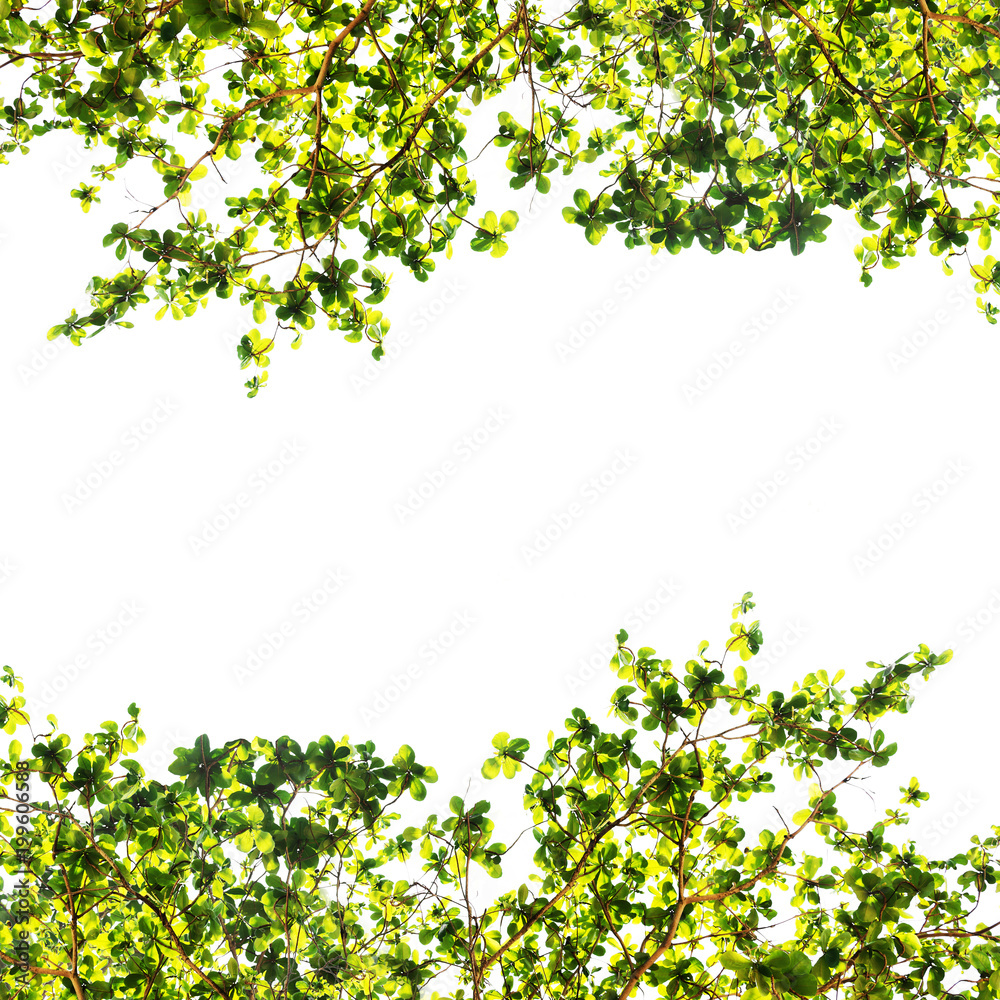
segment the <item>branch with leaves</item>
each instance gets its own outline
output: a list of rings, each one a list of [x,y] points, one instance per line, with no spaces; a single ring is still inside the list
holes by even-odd
[[[207,735],[175,751],[170,785],[146,776],[139,758],[143,734],[135,704],[122,724],[107,721],[75,748],[51,715],[45,732],[36,732],[24,709],[23,683],[6,667],[0,721],[13,739],[0,767],[0,839],[4,880],[0,959],[11,999],[40,1000],[72,991],[78,1000],[117,997],[240,1000],[454,996],[455,1000],[527,1000],[556,997],[626,1000],[641,993],[729,1000],[951,996],[984,1000],[1000,990],[1000,924],[986,922],[986,894],[995,892],[1000,826],[952,858],[929,858],[905,831],[909,812],[928,797],[913,777],[897,806],[872,826],[858,825],[850,796],[865,769],[887,766],[897,750],[879,726],[911,706],[910,681],[949,661],[922,646],[849,685],[844,674],[809,673],[786,695],[753,683],[753,657],[764,640],[759,622],[744,622],[754,603],[749,592],[734,606],[735,625],[718,660],[703,642],[694,658],[676,666],[619,632],[607,728],[577,707],[534,757],[528,740],[498,733],[481,771],[486,779],[523,780],[524,828],[517,832],[512,809],[495,818],[515,832],[510,844],[498,840],[490,802],[452,796],[447,815],[417,813],[437,775],[405,744],[390,759],[370,744],[324,737],[303,746],[293,739],[235,738],[214,747]],[[790,819],[763,826],[756,805],[770,803],[779,785],[797,805]],[[12,825],[18,809],[29,812],[30,850],[16,851]],[[31,797],[12,794],[12,782],[27,767],[33,779]],[[27,908],[15,912],[13,881],[29,884]],[[14,934],[27,936],[28,954],[15,954]]]
[[[924,244],[949,271],[965,258],[985,317],[994,323],[1000,268],[988,252],[998,220],[1000,140],[992,109],[1000,88],[1000,29],[994,4],[858,0],[802,4],[789,0],[580,0],[556,15],[518,0],[505,11],[479,0],[366,0],[357,6],[320,0],[44,0],[38,7],[0,0],[0,53],[4,61],[0,163],[49,132],[70,131],[81,138],[93,163],[72,193],[86,212],[127,165],[146,164],[146,189],[129,184],[136,209],[104,238],[122,269],[93,279],[89,312],[72,314],[48,332],[77,343],[109,327],[128,327],[132,310],[155,302],[158,315],[183,320],[212,298],[237,296],[254,318],[250,340],[298,345],[317,325],[367,343],[378,360],[390,327],[381,309],[397,265],[425,282],[458,240],[498,257],[505,253],[518,216],[500,206],[480,212],[465,117],[485,113],[484,101],[522,86],[531,99],[525,116],[500,111],[491,144],[502,152],[512,188],[548,192],[555,175],[583,176],[563,216],[594,244],[614,229],[628,246],[677,253],[697,243],[706,250],[764,251],[786,243],[795,255],[824,237],[833,210],[852,211],[864,234],[856,252],[866,284],[877,267],[894,268]],[[226,182],[225,206],[215,206],[200,186],[209,178]],[[240,363],[262,369],[266,356],[241,344]],[[269,375],[260,369],[246,386],[254,396]]]

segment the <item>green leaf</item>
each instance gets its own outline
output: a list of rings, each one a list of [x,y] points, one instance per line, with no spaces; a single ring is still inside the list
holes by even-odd
[[[247,24],[250,31],[266,39],[273,39],[278,37],[281,33],[281,29],[277,21],[270,20],[265,18],[261,15],[255,13]]]
[[[456,904],[470,888],[473,864],[498,880],[509,848],[497,839],[488,800],[452,796],[446,814],[401,816],[398,799],[408,789],[417,803],[437,776],[404,742],[390,759],[372,743],[329,738],[231,739],[214,749],[207,734],[176,750],[165,774],[150,779],[134,754],[142,741],[134,703],[125,722],[104,721],[83,736],[64,734],[53,716],[41,736],[32,729],[18,692],[25,686],[6,669],[0,677],[13,696],[0,699],[0,718],[12,737],[7,750],[8,799],[0,807],[8,833],[27,799],[16,799],[23,739],[31,739],[31,847],[34,857],[52,857],[61,876],[44,884],[44,925],[79,927],[83,970],[118,970],[93,993],[105,997],[153,992],[159,977],[190,984],[192,954],[210,983],[234,991],[245,957],[262,983],[308,982],[313,993],[332,993],[357,976],[379,977],[371,996],[414,1000],[416,974],[428,974],[427,955],[464,982],[504,945],[505,989],[539,969],[540,954],[568,957],[566,934],[587,936],[569,971],[579,994],[600,997],[624,938],[656,943],[672,923],[677,871],[685,874],[686,907],[677,933],[700,938],[701,958],[682,948],[655,967],[658,990],[677,1000],[700,978],[759,1000],[812,996],[846,964],[873,1000],[904,989],[899,975],[923,975],[931,996],[954,974],[983,992],[996,964],[974,898],[997,884],[995,829],[972,835],[965,853],[942,859],[919,830],[903,852],[887,840],[889,827],[906,818],[893,811],[866,827],[862,816],[847,831],[831,792],[844,770],[817,750],[832,733],[863,771],[895,751],[878,728],[869,747],[857,724],[909,709],[907,684],[940,659],[924,645],[835,689],[822,669],[770,693],[729,687],[721,657],[732,639],[760,633],[760,623],[740,620],[754,605],[748,592],[712,643],[676,670],[649,645],[618,649],[604,692],[614,709],[610,724],[576,707],[531,760],[529,740],[498,731],[483,775],[526,778],[505,806],[525,815],[505,818],[531,833],[523,884],[500,884],[492,899],[480,883],[482,954],[467,948],[468,925]],[[831,850],[814,855],[816,837],[762,827],[775,786],[770,768],[784,760],[810,781],[784,789],[779,822],[820,809],[816,833]],[[31,957],[51,969],[66,958],[64,936],[37,934]],[[80,885],[93,897],[140,900],[144,905],[80,912]],[[916,933],[937,909],[947,916],[949,935]],[[743,714],[746,725],[716,725],[707,714],[723,707]],[[770,931],[791,916],[800,928],[777,947]],[[254,353],[269,341],[252,329],[239,345]],[[150,934],[185,946],[149,950]],[[8,845],[1,853],[8,872],[21,864]],[[374,326],[383,318],[372,309],[364,318]],[[915,777],[903,793],[919,793]]]
[[[719,961],[723,968],[745,975],[749,972],[753,964],[751,960],[739,952],[731,951],[727,951],[719,954]]]
[[[729,155],[735,159],[742,160],[746,159],[746,149],[742,140],[736,136],[730,136],[725,143],[726,149]]]

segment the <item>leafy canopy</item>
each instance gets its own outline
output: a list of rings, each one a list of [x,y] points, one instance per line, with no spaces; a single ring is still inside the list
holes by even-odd
[[[876,266],[895,267],[923,241],[950,272],[953,257],[966,257],[984,314],[993,323],[1000,270],[994,257],[969,252],[972,238],[985,253],[998,222],[998,125],[991,111],[1000,87],[1000,23],[995,3],[922,0],[578,0],[552,13],[521,0],[503,6],[478,0],[365,0],[361,6],[327,0],[75,0],[0,0],[0,45],[5,67],[0,160],[54,130],[72,129],[92,151],[91,171],[72,193],[87,211],[104,185],[135,176],[138,163],[160,176],[160,191],[105,236],[123,269],[91,280],[91,312],[71,315],[48,333],[79,341],[110,326],[127,326],[130,311],[152,300],[162,315],[183,319],[211,298],[237,295],[259,325],[240,344],[240,364],[254,367],[250,395],[266,381],[267,354],[280,334],[296,346],[318,323],[354,341],[369,340],[378,359],[390,324],[381,311],[395,262],[423,282],[458,238],[495,257],[505,254],[517,213],[478,209],[465,117],[483,101],[506,92],[530,97],[523,115],[501,110],[492,144],[503,150],[512,188],[550,189],[552,176],[580,170],[588,186],[577,189],[563,215],[595,244],[613,227],[630,247],[765,250],[786,242],[795,255],[824,236],[830,205],[852,211],[866,234],[856,251],[866,284]],[[232,172],[226,164],[243,168],[227,186],[226,210],[205,210],[199,186]]]
[[[11,693],[0,714],[13,741],[0,769],[5,792],[0,813],[7,906],[14,876],[30,888],[19,923],[0,925],[0,957],[10,998],[218,998],[222,1000],[425,998],[624,1000],[634,995],[788,1000],[817,996],[914,1000],[929,995],[985,1000],[1000,991],[1000,938],[986,920],[1000,830],[948,858],[927,857],[901,829],[925,795],[912,778],[900,802],[869,828],[849,819],[863,770],[888,765],[897,749],[876,725],[911,706],[910,679],[950,660],[923,647],[888,664],[868,663],[872,675],[851,686],[821,670],[802,679],[787,696],[752,682],[754,646],[763,642],[759,622],[745,623],[749,593],[737,605],[726,649],[740,653],[736,666],[708,656],[707,642],[683,666],[630,647],[623,631],[611,666],[621,684],[612,692],[609,729],[575,708],[542,752],[529,757],[529,741],[497,733],[482,774],[523,780],[527,829],[508,844],[499,840],[489,802],[454,796],[445,815],[414,816],[436,775],[407,745],[383,758],[372,744],[323,737],[303,746],[291,737],[234,739],[214,748],[206,735],[174,753],[172,785],[148,778],[135,754],[143,736],[134,704],[125,723],[105,722],[76,748],[50,715],[46,733],[31,732],[20,681],[6,668]],[[10,846],[18,764],[33,776],[21,806],[28,831],[22,857]],[[26,941],[20,966],[14,948]]]

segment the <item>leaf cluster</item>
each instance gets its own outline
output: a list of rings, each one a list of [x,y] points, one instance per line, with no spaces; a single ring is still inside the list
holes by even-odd
[[[626,1000],[640,989],[671,998],[915,998],[942,995],[987,1000],[1000,984],[1000,937],[980,916],[996,883],[1000,826],[951,858],[926,857],[912,838],[889,839],[909,821],[906,809],[891,809],[873,826],[858,825],[849,802],[864,768],[885,766],[897,752],[875,721],[910,708],[910,681],[950,660],[921,646],[890,664],[868,663],[869,676],[848,687],[843,674],[810,673],[785,694],[752,683],[753,654],[731,666],[710,657],[707,642],[682,666],[630,646],[623,629],[610,665],[616,679],[606,727],[577,707],[533,756],[528,739],[497,733],[483,775],[522,780],[526,828],[500,841],[489,801],[452,796],[446,813],[414,814],[438,775],[405,744],[391,758],[349,739],[235,738],[215,746],[207,735],[175,751],[169,784],[147,776],[136,753],[144,738],[135,704],[123,723],[107,722],[76,747],[51,715],[46,733],[33,732],[20,683],[8,666],[1,678],[12,692],[0,705],[12,742],[0,765],[0,829],[6,922],[0,929],[0,957],[12,997],[39,1000],[70,991],[79,999],[124,996],[234,1000],[448,996],[503,1000],[569,995],[587,1000]],[[751,808],[772,801],[779,785],[790,793],[765,826]],[[901,788],[903,807],[926,799],[915,778]],[[28,849],[16,841],[16,817],[30,830]],[[736,604],[737,624],[754,607],[749,594]]]
[[[149,303],[182,320],[213,298],[237,296],[273,343],[287,337],[295,347],[318,324],[381,355],[390,321],[380,311],[397,264],[424,282],[459,239],[494,257],[504,256],[518,220],[513,210],[479,212],[465,119],[486,100],[523,86],[532,96],[524,115],[499,111],[493,145],[503,155],[512,188],[548,192],[555,176],[583,173],[591,186],[577,188],[563,216],[594,244],[614,230],[627,246],[677,253],[696,244],[709,252],[767,250],[785,243],[794,255],[824,238],[834,212],[851,211],[866,234],[855,251],[867,284],[877,266],[893,268],[924,243],[950,273],[956,258],[968,258],[981,312],[994,323],[999,272],[987,251],[996,227],[1000,152],[993,108],[1000,84],[1000,31],[993,3],[942,5],[933,0],[798,4],[788,0],[579,0],[552,17],[522,0],[505,11],[480,0],[367,0],[359,6],[327,0],[47,0],[38,7],[0,0],[0,50],[9,69],[0,106],[0,162],[52,131],[71,131],[99,161],[71,192],[86,212],[127,167],[143,164],[158,190],[130,220],[116,223],[105,241],[122,263],[120,272],[92,278],[90,312],[72,315],[49,331],[79,342],[110,326],[128,326],[128,313]],[[222,180],[228,190],[224,209],[203,192]],[[262,367],[262,355],[240,347],[239,362]],[[249,384],[252,395],[267,379],[262,371]]]

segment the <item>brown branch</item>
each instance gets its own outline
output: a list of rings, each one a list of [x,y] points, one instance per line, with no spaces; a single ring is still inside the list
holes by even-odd
[[[647,960],[633,974],[619,996],[619,1000],[627,1000],[645,973],[649,971],[671,946],[683,912],[687,907],[700,903],[718,901],[752,886],[775,870],[787,844],[812,822],[829,795],[852,777],[865,762],[861,762],[843,779],[823,794],[809,815],[797,829],[783,838],[777,846],[773,860],[764,868],[749,878],[726,890],[714,893],[705,893],[683,898],[683,883],[679,875],[678,886],[678,902],[665,940]],[[680,849],[679,873],[683,871],[683,837]]]
[[[404,90],[398,80],[392,65],[391,59],[386,54],[379,43],[377,36],[369,23],[366,27],[374,45],[380,54],[387,69],[393,84],[400,95],[407,109],[411,108],[411,103]]]
[[[66,978],[70,976],[71,970],[55,968],[38,967],[27,965],[17,958],[0,951],[0,958],[19,969],[25,970],[33,975],[43,975],[56,976]]]
[[[180,191],[198,165],[208,158],[213,156],[225,139],[229,128],[253,109],[280,97],[291,96],[305,96],[321,92],[335,51],[347,36],[361,23],[366,20],[376,0],[366,0],[364,5],[355,16],[337,35],[329,44],[315,82],[309,86],[280,89],[250,102],[236,113],[226,118],[220,126],[217,138],[210,149],[201,156],[181,175],[175,193],[153,208],[132,228],[140,228],[144,222],[158,210],[179,196]]]
[[[12,57],[0,65],[0,69],[4,68],[9,65],[16,64],[28,58],[42,61],[76,59],[83,57],[83,52],[75,50],[57,53],[36,52],[24,53],[19,53],[15,50],[0,48],[0,53]]]
[[[686,851],[685,847],[688,834],[691,811],[695,800],[696,791],[691,791],[679,835],[677,866],[677,902],[666,937],[662,943],[638,969],[633,970],[628,982],[619,996],[619,1000],[627,1000],[642,978],[672,945],[681,918],[688,903],[684,898],[685,880],[684,871]],[[704,716],[702,716],[695,735],[694,745],[697,760],[697,742]]]
[[[132,885],[118,865],[94,839],[90,838],[91,847],[100,855],[116,874],[124,892],[129,893],[149,907],[165,930],[185,965],[204,981],[222,1000],[230,1000],[228,993],[215,983],[200,967],[195,964],[185,950],[183,945],[170,922],[155,901]]]
[[[997,38],[1000,38],[1000,32],[990,26],[974,20],[965,15],[958,15],[935,13],[930,10],[925,0],[918,0],[922,14],[926,19],[943,22],[961,23],[987,32]]]
[[[638,808],[644,794],[665,771],[671,761],[686,744],[686,740],[669,758],[665,758],[658,769],[637,792],[632,803],[620,817],[609,822],[602,827],[587,846],[563,887],[552,899],[535,914],[496,951],[484,959],[479,970],[483,973],[522,937],[571,890],[580,876],[589,857],[601,842],[606,834],[629,818]]]
[[[87,1000],[78,973],[79,948],[77,915],[72,890],[70,886],[65,866],[60,865],[67,894],[71,925],[72,948],[71,955],[71,968],[69,977],[78,1000]]]
[[[337,228],[342,220],[361,199],[377,176],[389,169],[406,155],[431,111],[447,92],[457,83],[513,30],[524,20],[526,24],[523,6],[500,33],[475,54],[466,66],[460,70],[443,86],[430,97],[418,116],[409,135],[399,150],[385,162],[371,172],[363,181],[353,197],[316,242],[318,244],[331,232]]]
[[[929,52],[929,12],[926,7],[927,3],[923,2],[922,25],[922,44],[923,72],[927,98],[935,123],[940,126],[940,121],[937,116],[931,82]]]
[[[854,775],[868,761],[862,761],[846,776],[830,788],[824,792],[810,813],[795,831],[786,835],[777,846],[773,860],[761,871],[729,888],[720,892],[697,894],[683,901],[690,906],[697,903],[718,901],[749,888],[768,875],[774,872],[778,865],[786,844],[800,834],[816,817],[827,798],[838,788],[849,781]]]
[[[908,143],[886,120],[876,102],[866,93],[850,81],[835,62],[817,27],[787,0],[777,0],[808,29],[815,39],[816,43],[834,74],[849,90],[870,106],[881,123],[901,144],[907,151],[908,156],[912,156]]]
[[[676,906],[665,940],[657,950],[631,975],[629,980],[619,996],[619,1000],[627,1000],[642,977],[662,956],[672,945],[680,920],[687,905],[687,901],[680,901]]]
[[[623,956],[628,965],[630,970],[634,971],[634,963],[628,949],[625,944],[614,925],[612,918],[604,899],[600,896],[599,892],[595,889],[594,894],[605,916],[609,929],[616,939],[621,947]]]

